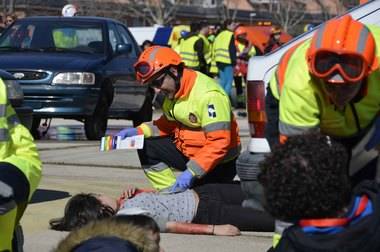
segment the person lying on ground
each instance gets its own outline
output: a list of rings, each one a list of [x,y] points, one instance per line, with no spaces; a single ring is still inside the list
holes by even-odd
[[[187,191],[174,194],[165,194],[154,192],[148,192],[134,188],[130,188],[124,191],[121,196],[117,199],[104,195],[91,193],[87,194],[83,193],[73,196],[66,205],[64,215],[62,218],[50,220],[50,225],[52,229],[69,231],[84,225],[93,220],[107,218],[116,214],[121,215],[130,215],[141,214],[150,216],[157,222],[162,232],[193,234],[202,234],[236,236],[240,234],[240,230],[245,231],[266,231],[270,232],[274,230],[274,220],[268,213],[249,208],[243,208],[241,205],[244,197],[239,184],[207,184]]]
[[[283,251],[290,252],[329,251],[361,252],[380,251],[380,213],[379,203],[380,199],[379,185],[373,181],[364,181],[352,190],[347,168],[349,157],[347,149],[339,143],[334,141],[329,137],[317,134],[290,137],[284,144],[272,149],[272,153],[261,163],[262,172],[259,176],[259,181],[263,184],[266,208],[275,218],[294,224],[285,230],[277,246],[269,251],[279,252]]]

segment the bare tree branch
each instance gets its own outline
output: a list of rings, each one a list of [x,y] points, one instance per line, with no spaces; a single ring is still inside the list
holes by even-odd
[[[238,9],[237,9],[239,1],[237,0],[227,0],[223,1],[217,0],[216,7],[216,8],[218,11],[218,15],[220,18],[222,22],[228,19],[233,20],[237,19],[236,18],[237,13]],[[232,14],[231,12],[232,9]]]
[[[185,2],[185,0],[146,0],[142,1],[136,0],[117,0],[111,1],[89,0],[73,0],[69,3],[75,3],[80,6],[81,14],[86,15],[93,15],[110,17],[122,20],[128,18],[126,17],[141,18],[146,23],[151,24],[149,25],[158,24],[165,25],[175,18],[176,12],[181,4]]]
[[[271,13],[276,21],[281,25],[282,29],[286,32],[292,29],[293,28],[304,19],[306,11],[306,7],[304,3],[302,1],[292,0],[283,0],[279,1],[272,2],[277,5],[273,8]]]
[[[331,18],[331,14],[329,10],[328,6],[326,6],[325,1],[321,0],[314,0],[316,3],[320,8],[323,20],[327,20]]]
[[[184,0],[146,0],[142,1],[132,0],[126,5],[127,9],[135,14],[139,13],[143,13],[144,16],[148,15],[147,19],[148,23],[153,24],[157,24],[164,25],[168,23],[175,18],[176,12],[181,4],[184,3]],[[145,17],[140,15],[139,15],[139,17]]]

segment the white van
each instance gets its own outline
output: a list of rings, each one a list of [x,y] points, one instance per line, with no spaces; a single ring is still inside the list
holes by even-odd
[[[250,128],[251,139],[247,149],[251,152],[270,152],[268,142],[264,139],[263,129],[264,131],[265,109],[265,92],[269,82],[283,54],[289,49],[296,44],[311,37],[318,28],[317,26],[314,29],[299,36],[293,39],[276,50],[264,56],[255,56],[250,59],[247,78],[247,99],[248,121]],[[365,24],[376,24],[380,26],[380,0],[374,0],[349,10],[346,14],[350,14],[353,18]]]

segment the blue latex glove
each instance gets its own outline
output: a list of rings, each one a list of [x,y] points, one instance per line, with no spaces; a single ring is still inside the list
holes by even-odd
[[[175,184],[173,185],[170,191],[173,193],[185,191],[187,189],[191,187],[194,177],[194,176],[189,170],[185,170],[181,175],[177,177]]]
[[[374,130],[373,134],[366,145],[365,146],[365,150],[368,151],[374,148],[379,145],[380,145],[380,117],[377,117],[374,123],[375,131]]]
[[[121,138],[122,139],[126,139],[124,138],[133,136],[138,135],[138,131],[137,128],[126,128],[122,130],[117,133],[116,136],[120,136]]]

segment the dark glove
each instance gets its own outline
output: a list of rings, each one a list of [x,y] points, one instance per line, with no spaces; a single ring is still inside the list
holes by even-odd
[[[130,137],[138,135],[138,131],[137,128],[126,128],[122,130],[117,133],[116,136],[120,136],[122,138],[120,139],[125,139],[126,137]]]
[[[374,148],[379,145],[380,145],[380,117],[377,117],[374,123],[375,130],[374,130],[373,134],[366,145],[365,146],[365,150],[368,151]]]
[[[3,215],[10,211],[16,207],[16,203],[14,199],[14,193],[12,188],[8,185],[1,181],[0,182],[0,215]]]
[[[172,186],[171,191],[172,193],[184,191],[188,189],[192,184],[194,177],[194,175],[189,170],[185,170],[180,176],[178,176],[176,181],[174,185]]]

